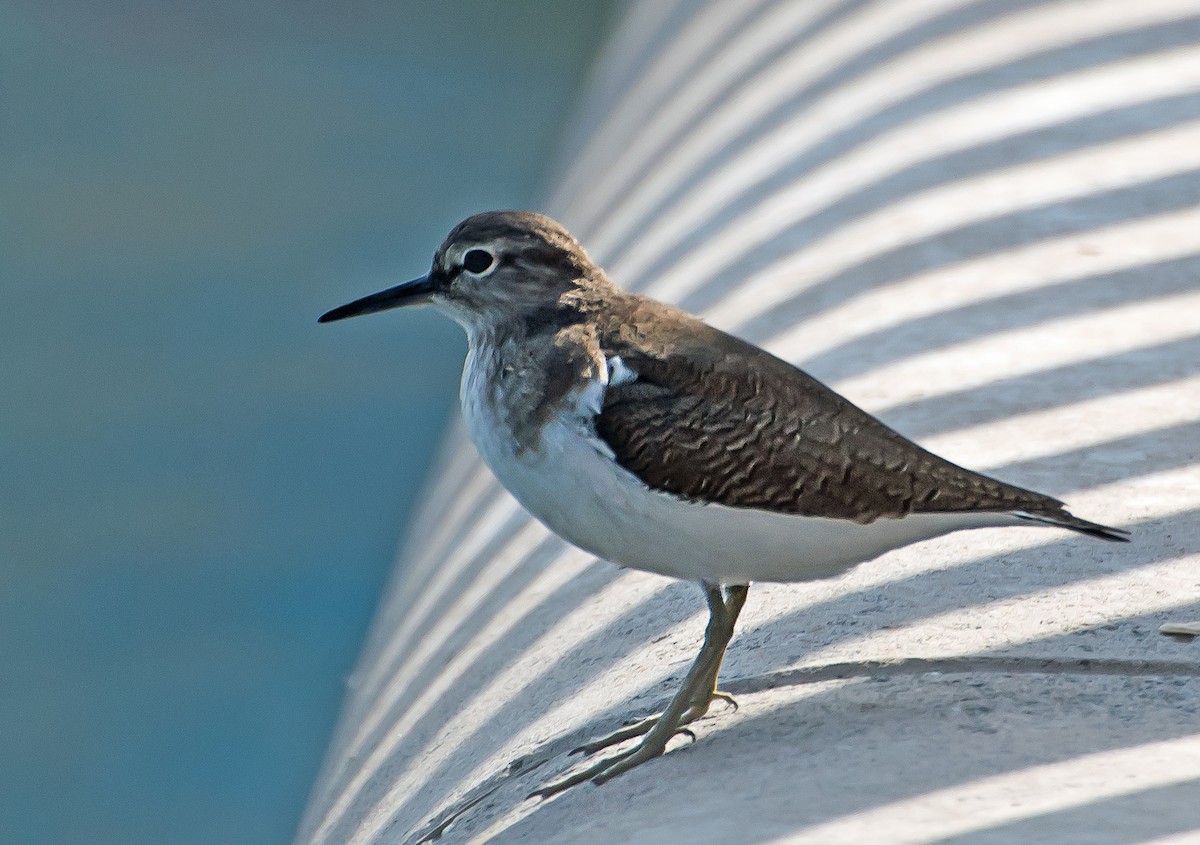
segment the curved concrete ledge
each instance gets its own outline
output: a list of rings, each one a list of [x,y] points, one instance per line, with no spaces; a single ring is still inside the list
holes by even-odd
[[[582,786],[546,803],[524,798],[577,761],[572,747],[666,701],[696,648],[704,618],[696,588],[598,562],[551,537],[500,490],[455,431],[367,643],[296,842],[310,845],[431,842],[945,842],[1168,843],[1200,834],[1200,642],[1158,634],[1162,622],[1200,618],[1200,12],[1192,0],[909,0],[905,2],[648,0],[630,5],[584,96],[545,210],[566,222],[619,282],[703,312],[712,323],[769,346],[947,458],[1065,498],[1079,514],[1134,529],[1134,544],[1119,547],[1043,528],[975,531],[906,548],[831,581],[754,588],[723,672],[740,705],[696,724],[696,740],[601,787]]]

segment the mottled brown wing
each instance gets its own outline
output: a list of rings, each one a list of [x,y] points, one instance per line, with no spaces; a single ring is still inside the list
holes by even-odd
[[[807,374],[776,357],[679,312],[671,312],[672,325],[664,325],[658,314],[652,330],[639,330],[636,312],[603,339],[607,355],[617,356],[638,376],[634,382],[609,388],[595,428],[618,462],[652,488],[692,500],[785,513],[842,518],[867,523],[882,517],[900,517],[912,512],[1011,511],[1065,515],[1058,500],[974,473],[935,456],[890,429]]]

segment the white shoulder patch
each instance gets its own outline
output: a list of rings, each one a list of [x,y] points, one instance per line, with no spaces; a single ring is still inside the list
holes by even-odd
[[[634,382],[637,377],[636,372],[626,366],[619,356],[604,359],[606,366],[600,378],[588,385],[580,398],[582,406],[591,412],[588,427],[587,439],[592,447],[609,459],[615,459],[615,455],[605,442],[595,435],[594,418],[602,412],[604,395],[609,387],[618,386]]]
[[[637,373],[625,365],[625,364],[619,356],[615,356],[606,359],[608,371],[608,386],[618,386],[634,382],[637,378]]]

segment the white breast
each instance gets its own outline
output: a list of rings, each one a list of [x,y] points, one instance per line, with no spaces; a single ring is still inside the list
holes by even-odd
[[[520,503],[554,532],[587,551],[617,564],[682,579],[726,583],[754,581],[798,581],[831,576],[897,547],[964,528],[1014,524],[1019,520],[1008,514],[920,514],[863,525],[846,520],[789,515],[689,501],[650,489],[635,476],[615,463],[607,446],[595,436],[589,420],[601,404],[608,381],[608,372],[576,394],[576,403],[543,426],[537,447],[520,451],[497,409],[485,399],[491,393],[478,383],[483,371],[472,355],[464,374],[462,398],[465,417],[474,442],[491,470]]]

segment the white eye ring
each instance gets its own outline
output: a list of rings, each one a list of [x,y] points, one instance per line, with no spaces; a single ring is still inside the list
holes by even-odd
[[[489,251],[479,248],[472,248],[463,255],[462,265],[465,272],[478,276],[484,275],[492,270],[496,265],[495,257]]]

